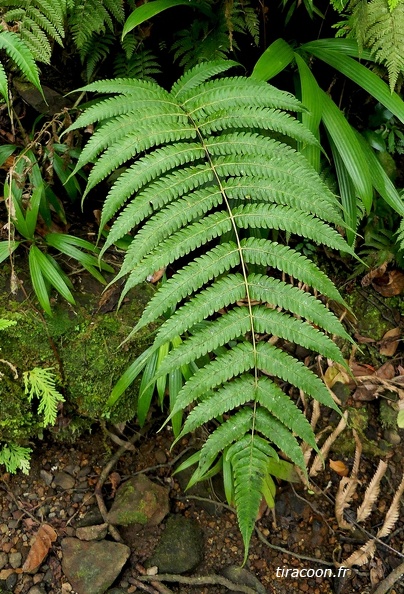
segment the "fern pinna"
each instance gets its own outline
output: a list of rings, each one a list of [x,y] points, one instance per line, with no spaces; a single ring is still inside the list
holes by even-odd
[[[223,73],[237,64],[228,60],[200,64],[182,76],[169,93],[153,82],[129,79],[94,82],[84,89],[109,95],[86,109],[70,129],[82,127],[97,121],[101,123],[84,148],[77,167],[93,161],[86,194],[113,171],[128,163],[110,190],[103,207],[101,228],[115,216],[103,252],[130,231],[136,230],[117,279],[128,275],[122,296],[154,272],[174,264],[175,272],[154,294],[133,332],[165,315],[152,346],[132,366],[110,397],[110,405],[159,348],[170,343],[153,379],[180,374],[191,361],[204,361],[172,398],[171,416],[190,410],[179,437],[214,419],[222,419],[198,454],[199,464],[194,479],[204,478],[223,452],[231,475],[239,523],[247,550],[262,495],[268,498],[271,485],[268,461],[278,458],[276,447],[304,471],[305,465],[298,437],[316,448],[313,432],[306,418],[282,388],[290,384],[333,409],[337,407],[322,381],[299,361],[272,343],[275,336],[304,346],[344,365],[342,354],[326,333],[349,338],[338,319],[312,294],[278,278],[277,269],[286,279],[295,279],[334,300],[343,302],[338,290],[316,265],[298,252],[271,239],[277,229],[346,252],[352,251],[343,238],[331,225],[343,225],[339,203],[300,153],[276,138],[289,138],[304,144],[317,142],[309,131],[287,112],[303,110],[301,104],[291,95],[262,82],[244,77],[223,77]]]

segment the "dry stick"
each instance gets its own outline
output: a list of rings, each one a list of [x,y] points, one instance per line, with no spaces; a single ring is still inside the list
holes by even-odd
[[[105,523],[109,524],[109,532],[115,541],[122,543],[123,541],[117,529],[108,522],[107,516],[108,512],[102,495],[102,488],[109,474],[114,466],[120,458],[128,449],[128,444],[134,444],[141,436],[139,433],[135,433],[128,441],[127,445],[126,443],[119,448],[104,467],[100,475],[97,483],[94,492],[100,512]]]
[[[377,588],[374,592],[374,594],[386,594],[394,585],[404,574],[404,562],[398,566],[381,582],[379,584]]]
[[[175,582],[180,584],[184,584],[192,586],[211,585],[221,585],[232,591],[247,594],[257,594],[256,590],[244,585],[235,583],[222,576],[215,574],[205,576],[187,577],[179,575],[165,574],[159,574],[161,575],[149,576],[139,576],[139,581],[160,581]]]
[[[130,578],[130,583],[143,591],[144,591],[150,594],[155,594],[159,592],[153,587],[149,586],[146,584],[134,578]],[[173,594],[171,590],[166,590],[166,594]]]
[[[295,557],[299,559],[308,561],[319,564],[328,566],[335,567],[335,563],[315,558],[293,552],[279,546],[271,544],[265,537],[260,530],[256,526],[255,530],[259,539],[270,548],[288,555]]]

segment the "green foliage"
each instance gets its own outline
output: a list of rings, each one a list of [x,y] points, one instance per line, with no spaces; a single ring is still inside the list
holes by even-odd
[[[184,5],[201,11],[187,28],[176,32],[175,39],[171,49],[174,53],[174,58],[183,68],[189,68],[200,62],[225,58],[231,53],[238,49],[237,37],[241,34],[247,34],[252,37],[254,44],[258,46],[259,38],[259,23],[257,15],[249,0],[222,0],[218,2],[214,0],[189,2],[185,0],[152,0],[135,9],[126,21],[123,30],[123,36],[153,17],[170,8]]]
[[[0,449],[0,464],[5,465],[7,472],[14,473],[18,470],[20,470],[25,474],[29,474],[30,464],[30,456],[32,449],[13,444],[9,444],[7,445],[3,445]]]
[[[65,401],[62,395],[55,387],[56,377],[51,368],[36,368],[23,374],[25,391],[30,402],[35,397],[39,399],[38,414],[43,414],[44,418],[43,422],[44,426],[54,425],[57,416],[58,404]]]
[[[331,225],[343,225],[340,205],[304,157],[285,142],[278,141],[279,133],[293,143],[317,145],[312,133],[287,112],[303,110],[301,105],[293,96],[265,83],[242,77],[216,77],[235,65],[230,61],[218,61],[200,65],[188,71],[168,92],[152,82],[122,79],[92,83],[83,90],[110,94],[85,110],[70,130],[99,121],[97,129],[81,153],[77,168],[94,161],[86,193],[115,169],[127,164],[112,186],[103,207],[101,227],[115,217],[103,251],[128,232],[137,229],[117,279],[128,275],[121,299],[133,287],[158,270],[174,265],[178,269],[154,294],[133,332],[165,315],[167,319],[158,331],[152,346],[133,363],[112,392],[109,405],[116,401],[134,378],[146,366],[146,378],[140,396],[150,400],[149,386],[172,374],[182,374],[185,383],[172,395],[170,419],[181,413],[189,413],[179,437],[214,419],[227,418],[208,438],[199,455],[199,465],[193,480],[205,479],[216,467],[218,458],[226,451],[225,463],[231,470],[239,521],[247,551],[261,496],[269,497],[268,462],[277,456],[274,444],[305,472],[305,465],[297,437],[316,447],[311,427],[299,409],[279,385],[279,380],[296,387],[319,401],[338,410],[321,380],[300,362],[267,340],[272,335],[303,345],[344,364],[342,356],[326,332],[349,338],[339,321],[312,295],[276,278],[277,271],[309,285],[330,298],[344,302],[333,284],[312,262],[298,252],[271,239],[274,229],[351,253],[351,248]],[[198,364],[190,378],[183,370],[197,360]]]
[[[74,0],[68,12],[68,23],[74,42],[80,53],[82,59],[87,55],[90,47],[89,43],[93,37],[104,33],[108,30],[114,32],[114,20],[121,24],[124,19],[123,4],[123,0]]]
[[[68,177],[72,169],[70,157],[78,153],[72,148],[70,152],[69,145],[53,142],[47,137],[47,145],[41,154],[42,168],[34,151],[38,147],[40,138],[52,127],[52,122],[48,122],[21,151],[16,145],[4,145],[0,151],[0,162],[4,162],[9,155],[16,155],[13,167],[9,169],[4,188],[5,203],[8,215],[8,239],[0,242],[0,262],[13,257],[13,252],[22,244],[28,245],[28,260],[32,284],[40,305],[48,315],[52,314],[50,302],[50,291],[52,287],[70,303],[74,304],[73,285],[51,253],[53,249],[76,260],[98,280],[106,284],[100,270],[114,271],[108,264],[98,262],[98,249],[88,241],[62,233],[53,233],[49,232],[52,222],[52,212],[56,212],[62,222],[66,222],[64,210],[50,185],[50,175],[54,173],[64,185],[72,201],[77,197],[80,187],[75,175]],[[37,233],[38,222],[46,227],[46,232]]]
[[[387,68],[391,92],[395,88],[400,74],[404,73],[404,2],[400,0],[353,0],[347,6],[348,14],[345,20],[337,24],[339,31],[338,36],[344,35],[356,39],[360,50],[366,48],[370,50],[373,60]],[[341,11],[340,7],[334,4],[335,9]]]
[[[36,88],[42,92],[39,79],[39,72],[32,54],[30,50],[15,32],[1,30],[0,33],[0,49],[4,50],[14,63],[18,67],[22,73]],[[0,63],[0,94],[9,106],[9,95],[7,75],[3,64]]]
[[[64,35],[64,25],[66,17],[66,0],[26,0],[0,0],[0,9],[3,21],[10,27],[16,25],[18,34],[20,38],[26,45],[35,61],[45,62],[49,65],[52,51],[52,42],[57,41],[61,46]]]
[[[403,122],[404,118],[404,101],[395,93],[391,94],[387,85],[376,75],[355,59],[360,55],[358,44],[354,40],[322,39],[317,41],[306,43],[293,53],[292,47],[283,40],[277,40],[263,54],[254,68],[252,76],[258,80],[266,80],[277,74],[295,60],[299,76],[301,101],[309,111],[301,114],[301,120],[310,130],[316,138],[320,139],[323,124],[327,134],[327,139],[335,166],[348,242],[352,246],[355,240],[355,232],[363,215],[363,206],[368,215],[371,212],[375,191],[401,216],[404,216],[404,207],[402,199],[389,177],[367,142],[350,124],[345,115],[328,94],[323,91],[310,69],[308,54],[322,60],[348,77],[365,90],[373,95],[390,114]],[[299,148],[316,170],[321,172],[321,150],[319,146],[300,143]],[[370,53],[363,50],[363,57],[370,58]]]

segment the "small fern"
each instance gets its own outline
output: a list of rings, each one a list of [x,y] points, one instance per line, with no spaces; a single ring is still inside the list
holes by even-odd
[[[38,413],[44,415],[44,419],[43,423],[44,427],[54,424],[56,420],[58,404],[64,401],[62,394],[56,389],[55,382],[56,380],[55,375],[50,368],[35,368],[28,372],[24,372],[23,376],[25,389],[25,392],[28,396],[28,398],[31,402],[34,396],[39,399]]]
[[[132,53],[129,57],[126,53],[122,52],[117,54],[114,63],[114,75],[119,78],[122,77],[139,78],[145,80],[152,80],[156,75],[161,73],[161,69],[155,55],[149,49],[141,48]]]
[[[75,44],[81,53],[83,59],[83,52],[94,35],[98,35],[104,33],[108,30],[112,32],[114,29],[114,20],[120,23],[124,21],[123,0],[74,0],[71,4],[68,14],[68,22],[73,38]]]
[[[32,453],[32,449],[13,444],[0,446],[0,465],[5,465],[6,471],[14,474],[17,470],[21,470],[25,474],[29,474],[30,464],[30,454]]]
[[[177,33],[177,38],[172,47],[175,59],[185,68],[191,67],[200,62],[225,58],[232,52],[239,49],[237,40],[239,35],[246,34],[251,36],[256,46],[259,42],[259,21],[256,13],[248,0],[224,0],[220,3],[215,3],[211,0],[212,20],[200,18],[193,20],[188,28]]]
[[[236,64],[228,60],[201,64],[187,72],[168,92],[152,82],[124,79],[94,82],[83,90],[114,94],[87,108],[70,130],[99,121],[99,126],[83,150],[77,168],[94,161],[86,193],[114,170],[127,163],[106,198],[102,214],[101,228],[115,216],[104,251],[130,230],[137,229],[118,277],[128,276],[122,296],[155,271],[181,261],[179,269],[155,292],[134,332],[165,314],[167,318],[158,331],[153,344],[128,371],[124,381],[112,391],[110,405],[117,399],[132,378],[163,345],[172,342],[151,381],[181,371],[189,363],[203,357],[206,364],[189,377],[172,402],[170,419],[180,412],[189,412],[179,437],[226,413],[227,420],[214,430],[198,455],[199,465],[193,480],[204,478],[225,450],[226,469],[230,464],[239,523],[247,551],[260,501],[268,491],[268,462],[278,456],[274,445],[306,472],[299,438],[316,448],[313,432],[307,420],[281,386],[294,385],[316,400],[338,410],[322,381],[298,360],[267,341],[273,335],[306,347],[344,364],[343,358],[327,332],[350,339],[338,319],[313,295],[277,278],[278,273],[295,278],[341,304],[342,298],[332,282],[311,261],[298,252],[271,239],[272,230],[279,230],[352,254],[352,250],[332,225],[343,225],[339,202],[300,153],[277,139],[279,134],[304,143],[317,143],[311,133],[287,112],[303,110],[299,102],[291,95],[264,83],[242,77],[216,77]],[[173,343],[179,334],[186,337]]]

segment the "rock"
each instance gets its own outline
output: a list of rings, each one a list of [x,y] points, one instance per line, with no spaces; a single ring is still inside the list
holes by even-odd
[[[9,575],[6,580],[6,589],[7,589],[13,592],[15,587],[17,583],[18,577],[16,573],[13,573]]]
[[[150,481],[145,475],[141,474],[130,479],[121,485],[116,494],[115,500],[108,514],[108,520],[111,524],[122,525],[139,524],[153,526],[159,524],[167,514],[169,510],[168,490]]]
[[[221,574],[226,578],[235,584],[247,586],[257,592],[257,594],[266,594],[266,590],[259,580],[255,577],[252,573],[245,569],[237,566],[228,566],[221,571]],[[235,591],[235,594],[238,592],[240,591]]]
[[[165,530],[157,547],[153,555],[147,564],[148,567],[157,566],[159,573],[167,573],[180,574],[194,570],[201,563],[203,556],[203,533],[198,523],[194,520],[180,516],[171,516],[168,520]]]
[[[104,594],[116,579],[130,554],[130,549],[125,545],[118,543],[107,541],[96,542],[92,541],[88,542],[84,542],[77,539],[68,537],[61,542],[63,554],[62,568],[67,580],[78,594]]]
[[[22,557],[21,553],[17,552],[13,553],[10,553],[9,556],[9,563],[13,569],[16,569],[20,567],[22,563]]]
[[[8,555],[4,552],[0,552],[0,570],[4,568],[8,563]]]
[[[86,527],[104,523],[102,515],[98,507],[94,507],[87,512],[83,517],[76,522],[76,527]]]
[[[46,594],[46,593],[45,589],[41,586],[37,585],[35,585],[29,589],[28,594]]]
[[[76,529],[76,537],[81,540],[85,541],[100,540],[104,539],[107,534],[108,530],[108,523],[105,523],[92,526],[80,527]]]
[[[54,481],[54,485],[64,490],[72,489],[74,487],[75,483],[75,479],[70,475],[63,471],[62,471],[55,473]]]
[[[53,476],[51,473],[43,469],[40,470],[40,475],[42,479],[47,486],[50,486],[52,482],[54,477]]]

